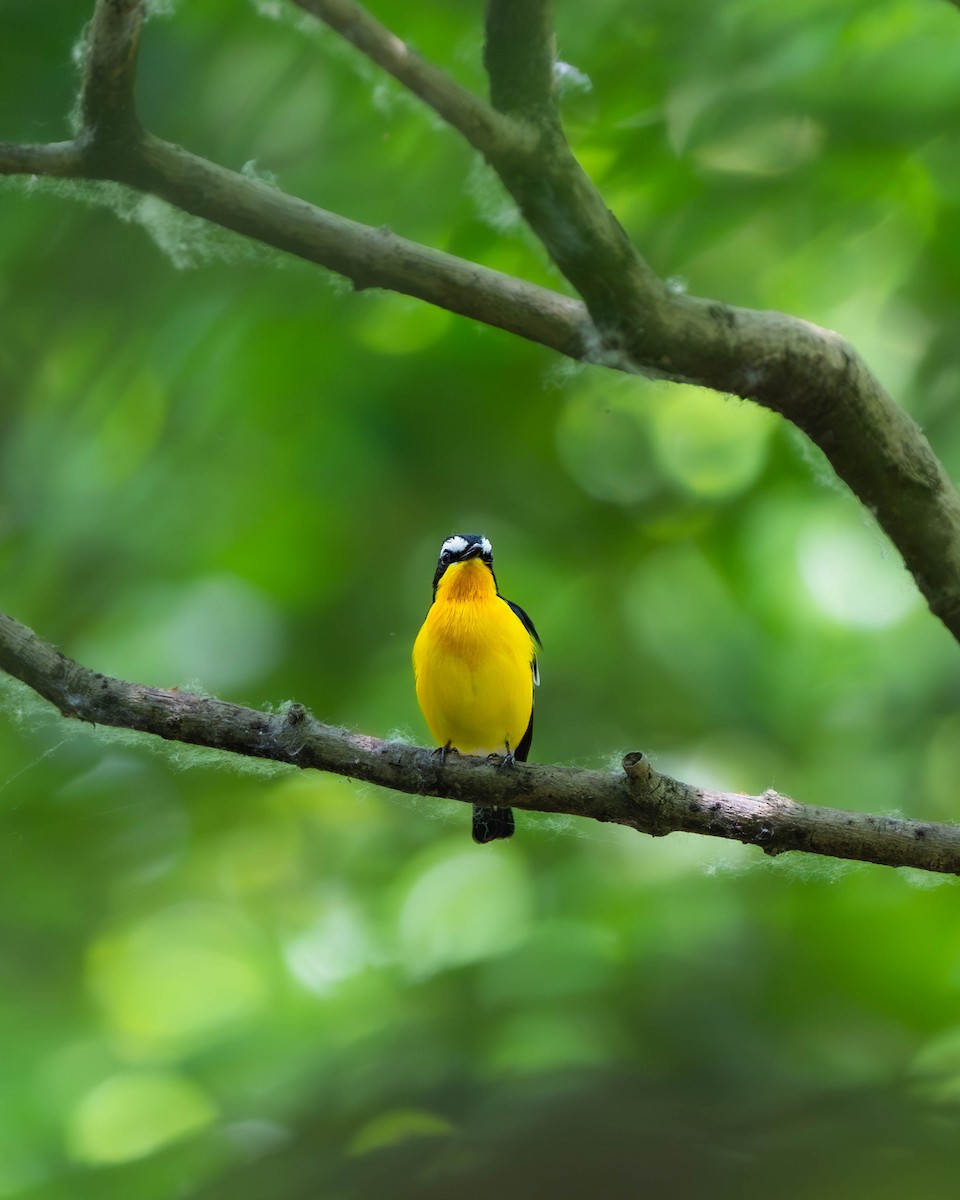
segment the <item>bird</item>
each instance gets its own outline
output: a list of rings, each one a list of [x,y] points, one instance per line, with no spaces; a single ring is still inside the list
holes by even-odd
[[[490,541],[480,534],[453,534],[443,542],[433,582],[433,600],[412,649],[417,701],[438,747],[442,763],[449,749],[470,755],[500,756],[503,766],[527,759],[532,740],[534,687],[539,683],[537,652],[542,645],[532,621],[522,608],[501,596],[493,569],[493,553]],[[473,805],[472,836],[480,844],[513,836],[514,817],[510,808]]]

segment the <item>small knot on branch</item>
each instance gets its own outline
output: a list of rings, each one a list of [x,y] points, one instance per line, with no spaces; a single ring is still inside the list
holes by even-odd
[[[288,761],[298,763],[303,752],[305,741],[309,736],[308,718],[310,714],[303,704],[292,701],[282,707],[278,719],[271,722],[272,732],[278,746],[282,747],[289,757]]]
[[[677,827],[664,807],[668,798],[663,787],[664,777],[655,772],[646,756],[640,751],[624,754],[621,763],[642,814],[635,827],[651,836],[660,837],[671,832]]]
[[[638,784],[649,784],[653,773],[649,761],[641,751],[630,752],[623,757],[621,763],[623,770],[631,781]]]

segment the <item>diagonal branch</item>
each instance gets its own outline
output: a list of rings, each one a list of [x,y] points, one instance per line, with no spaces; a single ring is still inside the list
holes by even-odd
[[[485,54],[493,102],[540,119],[541,135],[532,153],[501,155],[491,163],[554,263],[583,298],[605,345],[647,367],[664,344],[663,325],[672,298],[667,288],[647,264],[576,159],[566,139],[553,101],[554,43],[549,0],[490,0],[487,7]],[[675,379],[683,376],[668,358],[663,373]]]
[[[385,227],[374,228],[309,203],[262,182],[224,168],[147,133],[137,147],[109,163],[91,156],[84,141],[31,145],[0,143],[0,176],[24,174],[55,178],[108,178],[162,198],[186,212],[330,270],[350,280],[356,289],[383,288],[413,297],[494,328],[499,328],[576,360],[587,360],[597,339],[584,305],[579,300],[401,237]]]
[[[893,401],[852,348],[835,334],[784,314],[748,310],[671,292],[643,259],[576,160],[557,121],[543,120],[531,145],[531,121],[517,118],[518,110],[543,114],[547,99],[544,58],[552,49],[546,0],[491,0],[488,7],[486,57],[493,95],[514,119],[495,145],[479,145],[559,269],[584,299],[596,336],[587,360],[614,368],[694,383],[751,400],[785,416],[810,437],[897,547],[930,607],[960,641],[960,495],[919,428]],[[417,60],[395,76],[443,116],[432,96],[436,68]],[[387,58],[396,36],[371,18],[354,44],[377,63]],[[337,28],[330,8],[348,7],[359,21],[362,7],[346,0],[294,0]],[[510,75],[527,63],[534,83],[519,86]],[[510,131],[522,131],[522,137],[511,144]],[[464,134],[455,116],[449,122]]]
[[[10,617],[0,614],[0,669],[27,684],[67,717],[98,724],[135,730],[161,738],[333,773],[405,793],[582,817],[621,824],[656,837],[683,830],[757,846],[771,857],[792,850],[895,867],[906,866],[947,874],[960,874],[960,828],[804,805],[770,790],[758,797],[699,788],[656,772],[641,753],[628,754],[619,773],[520,763],[507,771],[479,758],[450,756],[442,767],[433,751],[350,732],[319,723],[296,703],[279,713],[268,713],[177,690],[155,688],[108,677],[81,666]]]

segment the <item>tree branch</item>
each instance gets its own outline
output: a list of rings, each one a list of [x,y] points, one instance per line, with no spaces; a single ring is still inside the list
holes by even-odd
[[[554,38],[549,0],[490,0],[487,7],[484,61],[488,69],[493,105],[513,114],[521,112],[538,122],[541,135],[531,152],[502,154],[491,163],[554,262],[583,298],[603,338],[629,350],[638,328],[649,328],[656,338],[660,311],[669,300],[669,292],[636,249],[571,151],[554,105]]]
[[[80,141],[72,140],[52,143],[28,144],[0,142],[0,175],[9,176],[23,174],[59,178],[76,178],[85,175],[85,148]]]
[[[512,122],[481,99],[455,82],[447,73],[425,60],[353,0],[292,0],[300,8],[321,20],[422,100],[478,150],[491,159],[520,145],[532,146],[532,134],[521,125]]]
[[[484,63],[490,81],[491,103],[498,111],[517,115],[538,124],[559,124],[555,105],[554,54],[554,34],[549,0],[490,0],[487,9]]]
[[[641,257],[573,155],[558,122],[547,121],[531,145],[526,121],[514,120],[495,145],[481,148],[557,266],[583,297],[597,337],[585,358],[606,366],[697,384],[759,403],[790,419],[822,449],[838,474],[873,515],[899,551],[931,609],[960,642],[960,495],[919,428],[893,401],[852,348],[835,334],[784,314],[754,311],[672,293]],[[488,8],[486,54],[493,96],[514,111],[545,104],[544,58],[552,44],[548,31],[549,10],[545,0],[492,0]],[[363,38],[350,40],[378,63],[395,35],[374,21]],[[327,20],[329,7],[343,5],[347,0],[294,0]],[[395,76],[444,116],[418,80]],[[532,84],[519,85],[510,74],[533,62]],[[508,35],[522,39],[515,48],[504,45]],[[510,142],[511,132],[524,131],[522,141]],[[350,2],[354,14],[364,10]]]
[[[94,142],[102,145],[125,141],[136,136],[140,128],[136,112],[134,89],[140,37],[145,14],[143,0],[97,0],[93,17],[88,27],[81,99],[82,124]]]
[[[576,359],[585,358],[594,335],[585,307],[575,299],[402,238],[385,227],[372,228],[290,196],[269,185],[223,168],[162,140],[146,134],[139,157],[127,160],[122,171],[114,171],[111,177],[158,196],[188,212],[322,266],[350,279],[357,290],[374,287],[397,291],[534,341]]]
[[[770,856],[796,851],[896,867],[907,867],[960,875],[960,828],[804,805],[770,790],[757,797],[700,788],[658,773],[639,752],[626,755],[620,773],[521,763],[505,770],[483,759],[450,755],[442,767],[432,750],[357,734],[320,723],[296,703],[279,713],[268,713],[177,690],[154,688],[109,677],[79,665],[9,616],[0,614],[0,668],[28,685],[67,717],[103,725],[135,730],[166,739],[328,772],[411,794],[575,816],[621,824],[656,837],[683,830],[757,846]]]

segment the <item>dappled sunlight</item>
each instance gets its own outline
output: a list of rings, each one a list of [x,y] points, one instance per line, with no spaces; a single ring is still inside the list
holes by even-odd
[[[646,422],[633,394],[626,395],[621,383],[591,374],[584,381],[583,388],[572,388],[557,426],[557,443],[561,459],[573,478],[588,495],[611,504],[632,505],[647,499],[656,491],[658,482],[651,460],[652,456]]]
[[[809,115],[761,118],[738,129],[724,132],[712,140],[701,142],[694,154],[695,160],[702,166],[714,171],[765,177],[775,177],[796,171],[818,155],[824,139],[824,128]]]

